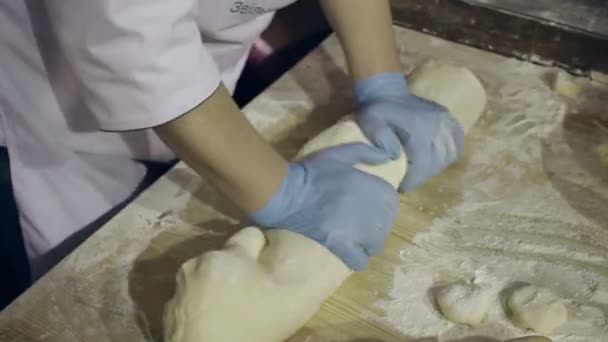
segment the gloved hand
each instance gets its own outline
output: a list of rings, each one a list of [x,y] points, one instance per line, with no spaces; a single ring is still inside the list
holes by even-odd
[[[433,102],[416,96],[408,91],[406,77],[401,73],[396,72],[376,75],[368,79],[357,82],[354,89],[355,98],[358,108],[357,121],[365,135],[378,147],[386,151],[394,159],[399,157],[402,146],[408,159],[408,169],[407,174],[399,187],[399,192],[408,191],[437,174],[457,159],[462,150],[464,141],[464,133],[461,126],[445,107]]]
[[[379,164],[389,160],[388,155],[379,149],[363,143],[352,143],[329,148],[307,157],[300,162],[290,163],[288,173],[279,190],[263,208],[252,215],[254,221],[266,227],[287,229],[313,239],[326,247],[352,269],[359,270],[366,267],[369,257],[379,253],[394,221],[398,212],[398,195],[389,183],[378,177],[367,174],[354,168],[353,164]]]

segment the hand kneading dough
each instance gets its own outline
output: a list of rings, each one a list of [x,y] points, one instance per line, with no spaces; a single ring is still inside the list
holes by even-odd
[[[420,97],[434,101],[448,108],[466,132],[473,126],[485,108],[487,98],[484,87],[472,72],[465,68],[433,61],[429,61],[416,69],[409,77],[409,86],[412,93]],[[348,116],[339,122],[325,130],[306,144],[297,154],[296,159],[301,159],[308,155],[328,147],[355,142],[371,143],[359,128],[352,116]],[[402,152],[399,159],[380,165],[357,165],[358,169],[382,178],[397,188],[407,171],[407,156]]]
[[[418,68],[410,75],[409,80],[410,90],[417,96],[431,100],[443,105],[453,114],[466,132],[471,129],[483,111],[487,102],[487,98],[484,87],[473,73],[468,69],[434,61],[430,61]]]
[[[435,299],[444,317],[453,322],[462,324],[473,325],[478,325],[486,316],[489,311],[494,299],[490,291],[477,284],[461,283],[454,283],[441,288],[438,292]]]
[[[514,323],[521,328],[530,329],[538,333],[550,333],[567,321],[568,317],[568,312],[563,300],[548,289],[544,288],[538,288],[532,285],[528,285],[515,290],[507,299],[507,304],[512,314],[512,318]]]
[[[176,295],[166,306],[164,320],[166,342],[232,342],[237,341],[260,342],[276,342],[284,340],[294,333],[312,317],[326,298],[333,293],[351,272],[340,260],[322,246],[303,236],[284,230],[266,231],[267,244],[262,233],[256,228],[247,228],[234,236],[223,250],[206,253],[185,263],[178,272]],[[486,96],[482,85],[468,69],[431,62],[414,72],[410,78],[410,87],[415,94],[435,101],[447,107],[462,124],[465,130],[471,127],[483,110]],[[326,130],[307,144],[298,155],[299,158],[327,147],[352,142],[369,142],[351,118],[347,118]],[[396,188],[406,173],[406,156],[402,154],[399,159],[380,166],[357,166],[361,170],[385,179]]]

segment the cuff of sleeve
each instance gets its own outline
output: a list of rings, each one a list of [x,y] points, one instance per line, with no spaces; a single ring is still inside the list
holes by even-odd
[[[160,105],[155,107],[153,111],[146,112],[139,115],[126,115],[121,119],[113,118],[109,120],[101,118],[98,121],[98,128],[103,131],[126,131],[142,129],[154,127],[171,121],[181,116],[194,108],[203,102],[214,93],[221,83],[219,73],[212,83],[209,81],[184,88],[168,97],[167,100]]]

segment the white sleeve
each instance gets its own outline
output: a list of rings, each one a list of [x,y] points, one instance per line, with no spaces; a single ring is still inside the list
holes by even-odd
[[[218,86],[221,81],[220,74],[212,57],[202,44],[200,33],[195,21],[197,6],[196,0],[168,1],[164,0],[46,0],[50,19],[63,51],[73,68],[83,88],[82,94],[96,121],[99,129],[113,131],[137,129],[155,126],[176,118],[205,100]]]

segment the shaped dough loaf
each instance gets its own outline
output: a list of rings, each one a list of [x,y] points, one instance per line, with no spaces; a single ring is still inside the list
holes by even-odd
[[[252,227],[243,230],[232,237],[223,250],[206,253],[185,263],[178,272],[176,295],[166,306],[164,318],[165,338],[166,342],[231,342],[235,341],[266,342],[283,341],[294,333],[314,315],[323,301],[335,291],[351,272],[339,259],[321,245],[303,236],[284,230],[270,230],[263,234],[259,229]],[[430,62],[417,69],[410,77],[410,89],[414,94],[437,102],[447,107],[463,126],[466,131],[473,125],[483,110],[486,100],[484,88],[474,75],[467,69],[434,62]],[[351,142],[369,142],[352,118],[346,118],[323,132],[305,145],[296,158],[301,158],[324,148]],[[385,179],[396,188],[407,171],[406,156],[402,153],[401,158],[379,166],[357,165],[359,169]]]

